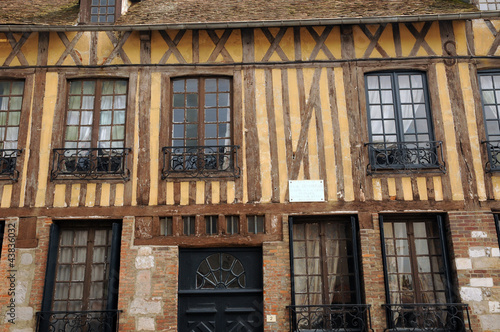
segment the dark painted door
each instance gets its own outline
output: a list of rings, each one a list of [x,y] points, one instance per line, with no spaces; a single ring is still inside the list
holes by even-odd
[[[261,248],[212,248],[208,249],[180,249],[179,295],[179,308],[178,331],[183,332],[258,332],[263,331],[262,296],[262,253]]]

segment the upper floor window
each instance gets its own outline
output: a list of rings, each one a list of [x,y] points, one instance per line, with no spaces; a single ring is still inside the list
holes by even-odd
[[[482,143],[486,144],[489,160],[486,169],[489,171],[500,171],[500,109],[500,72],[486,72],[479,74],[479,81],[481,92],[485,126],[486,140]]]
[[[225,77],[200,77],[198,78],[179,78],[172,81],[171,141],[171,146],[164,147],[165,160],[163,172],[163,177],[232,177],[240,175],[237,167],[236,152],[237,147],[233,145],[232,92],[232,80]]]
[[[52,174],[53,179],[59,175],[74,175],[84,178],[93,178],[103,175],[118,175],[128,179],[128,170],[126,170],[125,157],[129,150],[125,145],[125,133],[127,98],[127,81],[120,79],[116,80],[106,79],[87,79],[83,80],[74,80],[69,82],[68,107],[66,118],[63,149],[54,149],[54,162]]]
[[[95,24],[99,24],[114,23],[119,15],[121,6],[121,0],[81,0],[81,21],[86,23]]]
[[[0,175],[7,175],[13,179],[17,179],[18,175],[16,168],[17,155],[21,152],[18,148],[18,140],[24,89],[24,81],[14,80],[0,80]]]
[[[434,141],[434,139],[425,74],[417,72],[386,72],[365,75],[370,143],[368,143],[371,170],[388,169],[444,168],[437,152],[442,143]]]

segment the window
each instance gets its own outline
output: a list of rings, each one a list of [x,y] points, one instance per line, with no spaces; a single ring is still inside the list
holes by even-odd
[[[361,305],[361,298],[359,274],[359,264],[357,255],[356,222],[355,217],[317,217],[313,218],[294,218],[291,222],[291,246],[293,283],[293,302],[292,311],[294,318],[294,330],[313,329],[353,328],[355,325],[363,331],[366,323],[367,306]]]
[[[187,236],[194,236],[195,234],[196,229],[195,228],[196,217],[194,216],[184,216],[182,217],[183,223],[183,234]]]
[[[262,215],[249,215],[247,217],[248,233],[251,234],[255,234],[264,233],[265,231],[265,217]]]
[[[173,234],[173,218],[171,217],[162,217],[164,218],[160,218],[160,235],[167,236],[172,236]]]
[[[81,0],[81,16],[80,21],[84,23],[95,24],[109,24],[114,23],[121,13],[121,0]]]
[[[393,72],[386,73],[367,74],[365,78],[368,109],[368,122],[370,138],[368,145],[371,170],[388,169],[444,168],[440,163],[437,152],[442,143],[434,141],[429,103],[427,93],[426,79],[424,73],[414,72]]]
[[[500,171],[500,121],[499,117],[500,111],[500,72],[484,72],[479,74],[479,81],[481,93],[485,126],[486,140],[482,144],[486,144],[489,161],[486,166],[486,171]]]
[[[18,144],[19,128],[21,120],[21,112],[23,100],[24,86],[24,81],[12,80],[0,80],[0,175],[6,175],[16,181],[20,173],[16,169],[17,156],[22,151],[18,149]]]
[[[42,312],[37,315],[40,330],[65,330],[70,328],[77,329],[107,330],[116,323],[117,313],[118,287],[121,228],[120,223],[100,223],[100,226],[81,223],[82,227],[70,227],[66,225],[52,224],[51,229]]]
[[[236,146],[232,145],[233,137],[232,106],[232,80],[224,77],[202,77],[200,78],[180,78],[172,80],[172,116],[171,145],[163,148],[165,156],[164,166],[162,174],[163,178],[172,177],[234,177],[239,175],[239,169],[237,165]]]
[[[226,233],[231,235],[235,234],[239,234],[239,216],[235,215],[231,216],[226,216]]]
[[[207,235],[217,235],[218,233],[218,216],[205,216],[206,232]]]
[[[52,173],[53,179],[61,175],[72,175],[84,178],[94,178],[104,175],[113,175],[128,179],[129,172],[126,168],[126,156],[130,149],[125,148],[125,133],[127,98],[127,80],[97,79],[88,79],[86,80],[74,80],[69,82],[69,89],[63,149],[54,149],[54,161]]]
[[[395,216],[381,216],[380,220],[383,239],[384,266],[387,289],[386,290],[388,303],[386,307],[392,328],[439,327],[444,327],[456,320],[463,325],[463,306],[453,303],[450,280],[450,273],[445,243],[443,223],[441,216],[430,216],[399,215]]]

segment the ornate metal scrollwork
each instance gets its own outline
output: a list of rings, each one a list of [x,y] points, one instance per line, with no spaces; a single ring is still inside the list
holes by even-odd
[[[225,146],[216,146],[164,147],[163,150],[164,157],[162,173],[162,179],[171,178],[237,178],[240,174],[240,169],[238,165],[238,157],[237,152],[240,146],[232,145]]]
[[[64,312],[60,311],[48,312],[37,312],[36,314],[37,320],[36,331],[75,331],[98,332],[106,331],[107,332],[118,331],[117,326],[118,317],[120,312],[119,310],[107,310],[103,311],[72,311]]]
[[[393,142],[371,143],[364,143],[368,148],[370,164],[367,167],[367,173],[371,174],[376,171],[381,170],[387,170],[399,172],[403,171],[423,169],[427,171],[434,169],[444,173],[447,171],[443,160],[442,141],[429,141],[427,142]]]
[[[131,149],[127,148],[115,148],[111,149],[103,148],[85,148],[77,149],[69,148],[67,149],[53,149],[53,164],[51,172],[51,180],[68,176],[76,177],[89,180],[102,177],[111,178],[119,178],[127,181],[130,176],[130,170],[127,169],[126,158]]]
[[[468,304],[462,304],[448,303],[446,304],[385,304],[389,321],[388,329],[395,331],[448,331],[459,332],[472,331],[471,329]]]
[[[293,306],[288,306],[291,322],[290,327],[290,331],[354,331],[365,332],[372,331],[371,322],[370,305],[358,304],[331,304],[329,305],[315,305]]]
[[[491,141],[482,141],[482,144],[485,144],[487,149],[488,155],[488,161],[485,168],[487,173],[488,172],[495,172],[500,171],[500,140],[495,140]]]
[[[0,176],[8,176],[9,179],[13,181],[17,181],[19,177],[19,172],[16,168],[18,154],[22,153],[22,150],[18,149],[0,149]]]

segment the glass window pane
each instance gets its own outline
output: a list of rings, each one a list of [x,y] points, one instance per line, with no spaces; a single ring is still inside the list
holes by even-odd
[[[219,108],[218,113],[219,118],[219,122],[226,122],[230,121],[230,109],[228,108]]]
[[[221,107],[227,107],[230,105],[229,94],[227,93],[220,93],[218,96],[218,106]]]
[[[125,124],[125,111],[115,111],[114,114],[114,118],[113,120],[114,124]]]
[[[79,96],[70,96],[69,101],[69,108],[72,109],[80,109],[81,107],[81,97]]]
[[[10,105],[10,109],[13,110],[21,110],[22,104],[22,97],[11,97]]]
[[[216,107],[217,105],[217,94],[213,93],[207,93],[205,96],[205,107]],[[227,106],[226,104],[225,106]]]
[[[100,124],[103,125],[107,125],[111,124],[112,120],[112,112],[110,111],[103,111],[99,114],[101,115],[100,120]]]
[[[367,85],[368,89],[379,89],[379,84],[378,77],[376,76],[367,76]]]
[[[184,121],[184,109],[174,109],[173,114],[173,121],[179,123],[185,122]]]
[[[186,82],[186,92],[198,92],[198,80],[196,79],[187,79]]]
[[[94,95],[95,93],[95,81],[84,81],[83,84],[83,94]],[[79,91],[78,93],[80,93]]]
[[[215,79],[206,79],[205,82],[205,91],[208,92],[216,92],[217,90],[217,80]]]
[[[198,109],[186,109],[187,117],[186,121],[189,122],[193,123],[194,122],[198,122]]]
[[[217,136],[217,125],[215,124],[206,124],[205,127],[205,137],[208,138],[216,138]]]
[[[219,92],[226,92],[230,91],[230,80],[228,79],[220,79],[218,80],[219,84],[218,88]]]
[[[175,80],[173,83],[173,92],[175,93],[184,92],[185,90],[184,88],[185,80]]]
[[[198,125],[196,124],[188,124],[186,127],[186,138],[197,138],[198,136]]]
[[[197,107],[198,105],[198,95],[196,94],[190,94],[186,95],[186,101],[187,107]]]
[[[19,125],[20,121],[20,112],[10,112],[9,115],[9,125],[14,126],[15,126]]]
[[[409,75],[398,75],[398,81],[400,90],[401,89],[409,89],[410,87],[410,80]]]
[[[392,85],[391,76],[380,76],[380,83],[381,89],[392,89]]]
[[[120,140],[124,139],[125,135],[125,127],[123,126],[114,126],[113,129],[113,134],[112,139],[115,140]]]
[[[493,85],[492,78],[490,75],[481,75],[480,78],[481,89],[485,90],[486,89],[493,89]]]
[[[216,122],[217,120],[217,109],[212,108],[210,109],[205,109],[205,122]]]
[[[184,94],[174,94],[174,99],[173,103],[174,107],[184,107]]]
[[[24,82],[22,81],[13,81],[11,87],[11,94],[14,95],[22,95],[24,90]],[[0,93],[1,95],[1,91],[0,89]]]

